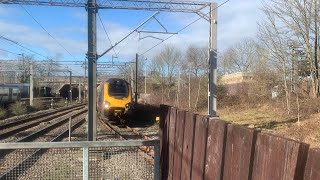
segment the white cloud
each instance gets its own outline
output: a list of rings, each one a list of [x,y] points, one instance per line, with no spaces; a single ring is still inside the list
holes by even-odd
[[[42,51],[46,52],[45,56],[54,56],[57,54],[64,54],[65,56],[69,56],[65,50],[53,39],[46,33],[42,30],[23,25],[0,20],[0,34],[8,38],[20,43],[20,44],[36,51]],[[64,46],[71,54],[84,54],[83,49],[86,49],[86,42],[83,40],[78,40],[66,37],[67,36],[55,36],[58,42]],[[2,44],[2,47],[11,43],[9,42]],[[33,52],[28,52],[31,53]]]
[[[238,41],[243,38],[250,37],[254,37],[257,32],[257,22],[259,22],[263,16],[259,9],[261,6],[261,0],[245,0],[243,1],[231,1],[219,8],[218,13],[218,45],[221,50],[223,50],[232,45]]]
[[[261,4],[261,0],[244,0],[242,1],[232,0],[227,3],[218,9],[218,51],[223,50],[245,37],[254,37],[258,29],[256,23],[262,16],[259,10]],[[35,50],[39,50],[48,56],[55,57],[59,57],[66,60],[73,60],[73,58],[39,27],[34,27],[17,22],[6,21],[0,19],[0,34],[22,43]],[[82,27],[72,25],[63,27],[56,27],[56,29],[48,29],[49,32],[72,54],[79,58],[83,58],[87,50],[87,32],[86,23],[85,21]],[[209,29],[209,24],[206,20],[202,19],[171,38],[162,44],[172,44],[183,49],[187,48],[189,45],[194,44],[205,47],[208,43]],[[138,45],[138,38],[136,32],[116,47],[116,51],[122,50],[118,57],[128,59],[133,58],[138,49],[140,54],[161,41],[150,38],[142,39]],[[199,17],[193,14],[177,13],[160,13],[159,20],[167,27],[169,31],[177,31]],[[116,22],[104,21],[107,28],[108,33],[113,44],[117,42],[129,33],[133,29],[124,24],[120,24]],[[98,33],[97,31],[98,53],[102,53],[111,46],[101,26],[99,21],[97,21]],[[70,14],[70,18],[80,19],[86,21],[86,13],[81,12]],[[161,49],[161,45],[147,54],[151,59]],[[0,15],[4,15],[15,9],[8,9],[0,6]],[[170,35],[157,35],[157,37],[164,39]],[[115,52],[111,50],[107,55],[108,59]],[[218,3],[219,4],[225,1],[220,0]],[[57,56],[63,54],[63,56]]]

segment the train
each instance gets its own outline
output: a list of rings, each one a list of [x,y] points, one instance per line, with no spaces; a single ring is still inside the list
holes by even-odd
[[[0,87],[0,103],[3,104],[8,104],[16,101],[20,99],[20,96],[21,92],[19,88],[13,87]]]
[[[65,84],[59,91],[60,97],[63,97],[65,99],[69,99],[70,86],[69,84]],[[72,99],[78,99],[79,95],[79,85],[72,85],[71,88],[72,95]],[[84,97],[84,94],[82,90],[81,92],[81,96]]]
[[[29,84],[25,83],[18,83],[14,84],[0,84],[0,104],[2,105],[6,105],[20,100],[24,98],[29,98]],[[34,97],[53,97],[53,95],[51,93],[51,88],[49,87],[43,87],[37,88],[39,87],[33,87]]]
[[[131,114],[133,109],[133,105],[132,90],[130,85],[126,80],[118,78],[112,78],[102,83],[98,86],[97,91],[97,107],[102,117],[106,117],[110,120],[116,117],[119,117],[121,121],[122,120],[126,120]]]

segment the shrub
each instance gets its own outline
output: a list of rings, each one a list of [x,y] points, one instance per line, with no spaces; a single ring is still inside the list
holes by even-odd
[[[45,108],[44,104],[42,100],[37,99],[33,101],[33,106],[32,106],[34,110],[41,110],[45,109]]]
[[[1,108],[0,109],[0,119],[1,119],[5,118],[7,113],[5,109]]]
[[[19,103],[21,102],[18,102],[11,104],[9,108],[9,109],[13,115],[21,115],[26,113],[27,111],[27,107],[21,104]]]
[[[55,107],[62,107],[66,106],[65,100],[62,99],[60,100],[57,102],[56,101]]]

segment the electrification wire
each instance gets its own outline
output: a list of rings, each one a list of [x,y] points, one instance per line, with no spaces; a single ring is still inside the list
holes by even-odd
[[[12,54],[16,55],[20,55],[22,54],[15,53],[4,49],[0,49],[2,51]]]
[[[52,60],[51,59],[37,52],[22,45],[15,41],[5,37],[1,35],[0,34],[0,38],[8,41],[14,44],[16,44],[16,45],[21,47],[31,52],[44,58],[48,60]]]
[[[132,40],[136,38],[139,34],[140,33],[136,33],[136,35],[134,36],[132,36],[132,38],[126,42],[126,44],[122,47],[121,48],[117,53],[119,54],[120,52],[124,50],[124,48],[130,43],[128,42],[132,42]],[[141,31],[142,30],[150,24],[150,21],[148,21],[149,22],[145,22],[147,23],[145,24],[141,27]]]
[[[108,39],[111,45],[112,47],[113,45],[113,44],[109,36],[107,31],[106,30],[105,26],[103,22],[99,12],[97,13],[100,21],[104,30],[104,32],[105,32]],[[117,52],[116,54],[115,48],[112,48],[114,52],[116,57],[118,57]]]
[[[132,40],[136,38],[138,35],[138,34],[137,32],[135,36],[132,36],[132,38],[126,42],[126,44],[122,47],[121,48],[118,52],[118,54],[122,51],[123,51],[125,47],[130,43],[128,42],[132,42]]]
[[[143,55],[150,51],[161,44],[165,41],[169,39],[175,35],[176,35],[176,34],[172,34],[172,35],[168,37],[162,41],[158,43],[149,49],[144,52],[145,53],[143,53],[139,55]],[[187,25],[178,31],[177,31],[177,35],[180,32],[184,30],[193,24],[203,18],[202,17],[202,16],[198,18]],[[207,13],[204,15],[207,15],[213,11],[217,9],[223,5],[230,1],[231,0],[227,0],[225,1],[219,5],[218,6]]]
[[[29,12],[29,11],[20,4],[19,4],[22,9],[38,24],[51,38],[55,40],[57,44],[63,48],[67,53],[75,59],[76,59],[61,43],[53,36],[41,25],[39,21],[36,20],[34,16],[30,13]]]

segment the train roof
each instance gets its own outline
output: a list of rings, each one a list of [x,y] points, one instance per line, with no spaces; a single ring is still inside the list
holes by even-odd
[[[29,84],[27,83],[14,83],[12,84],[0,84],[0,87],[18,87],[29,86]]]

